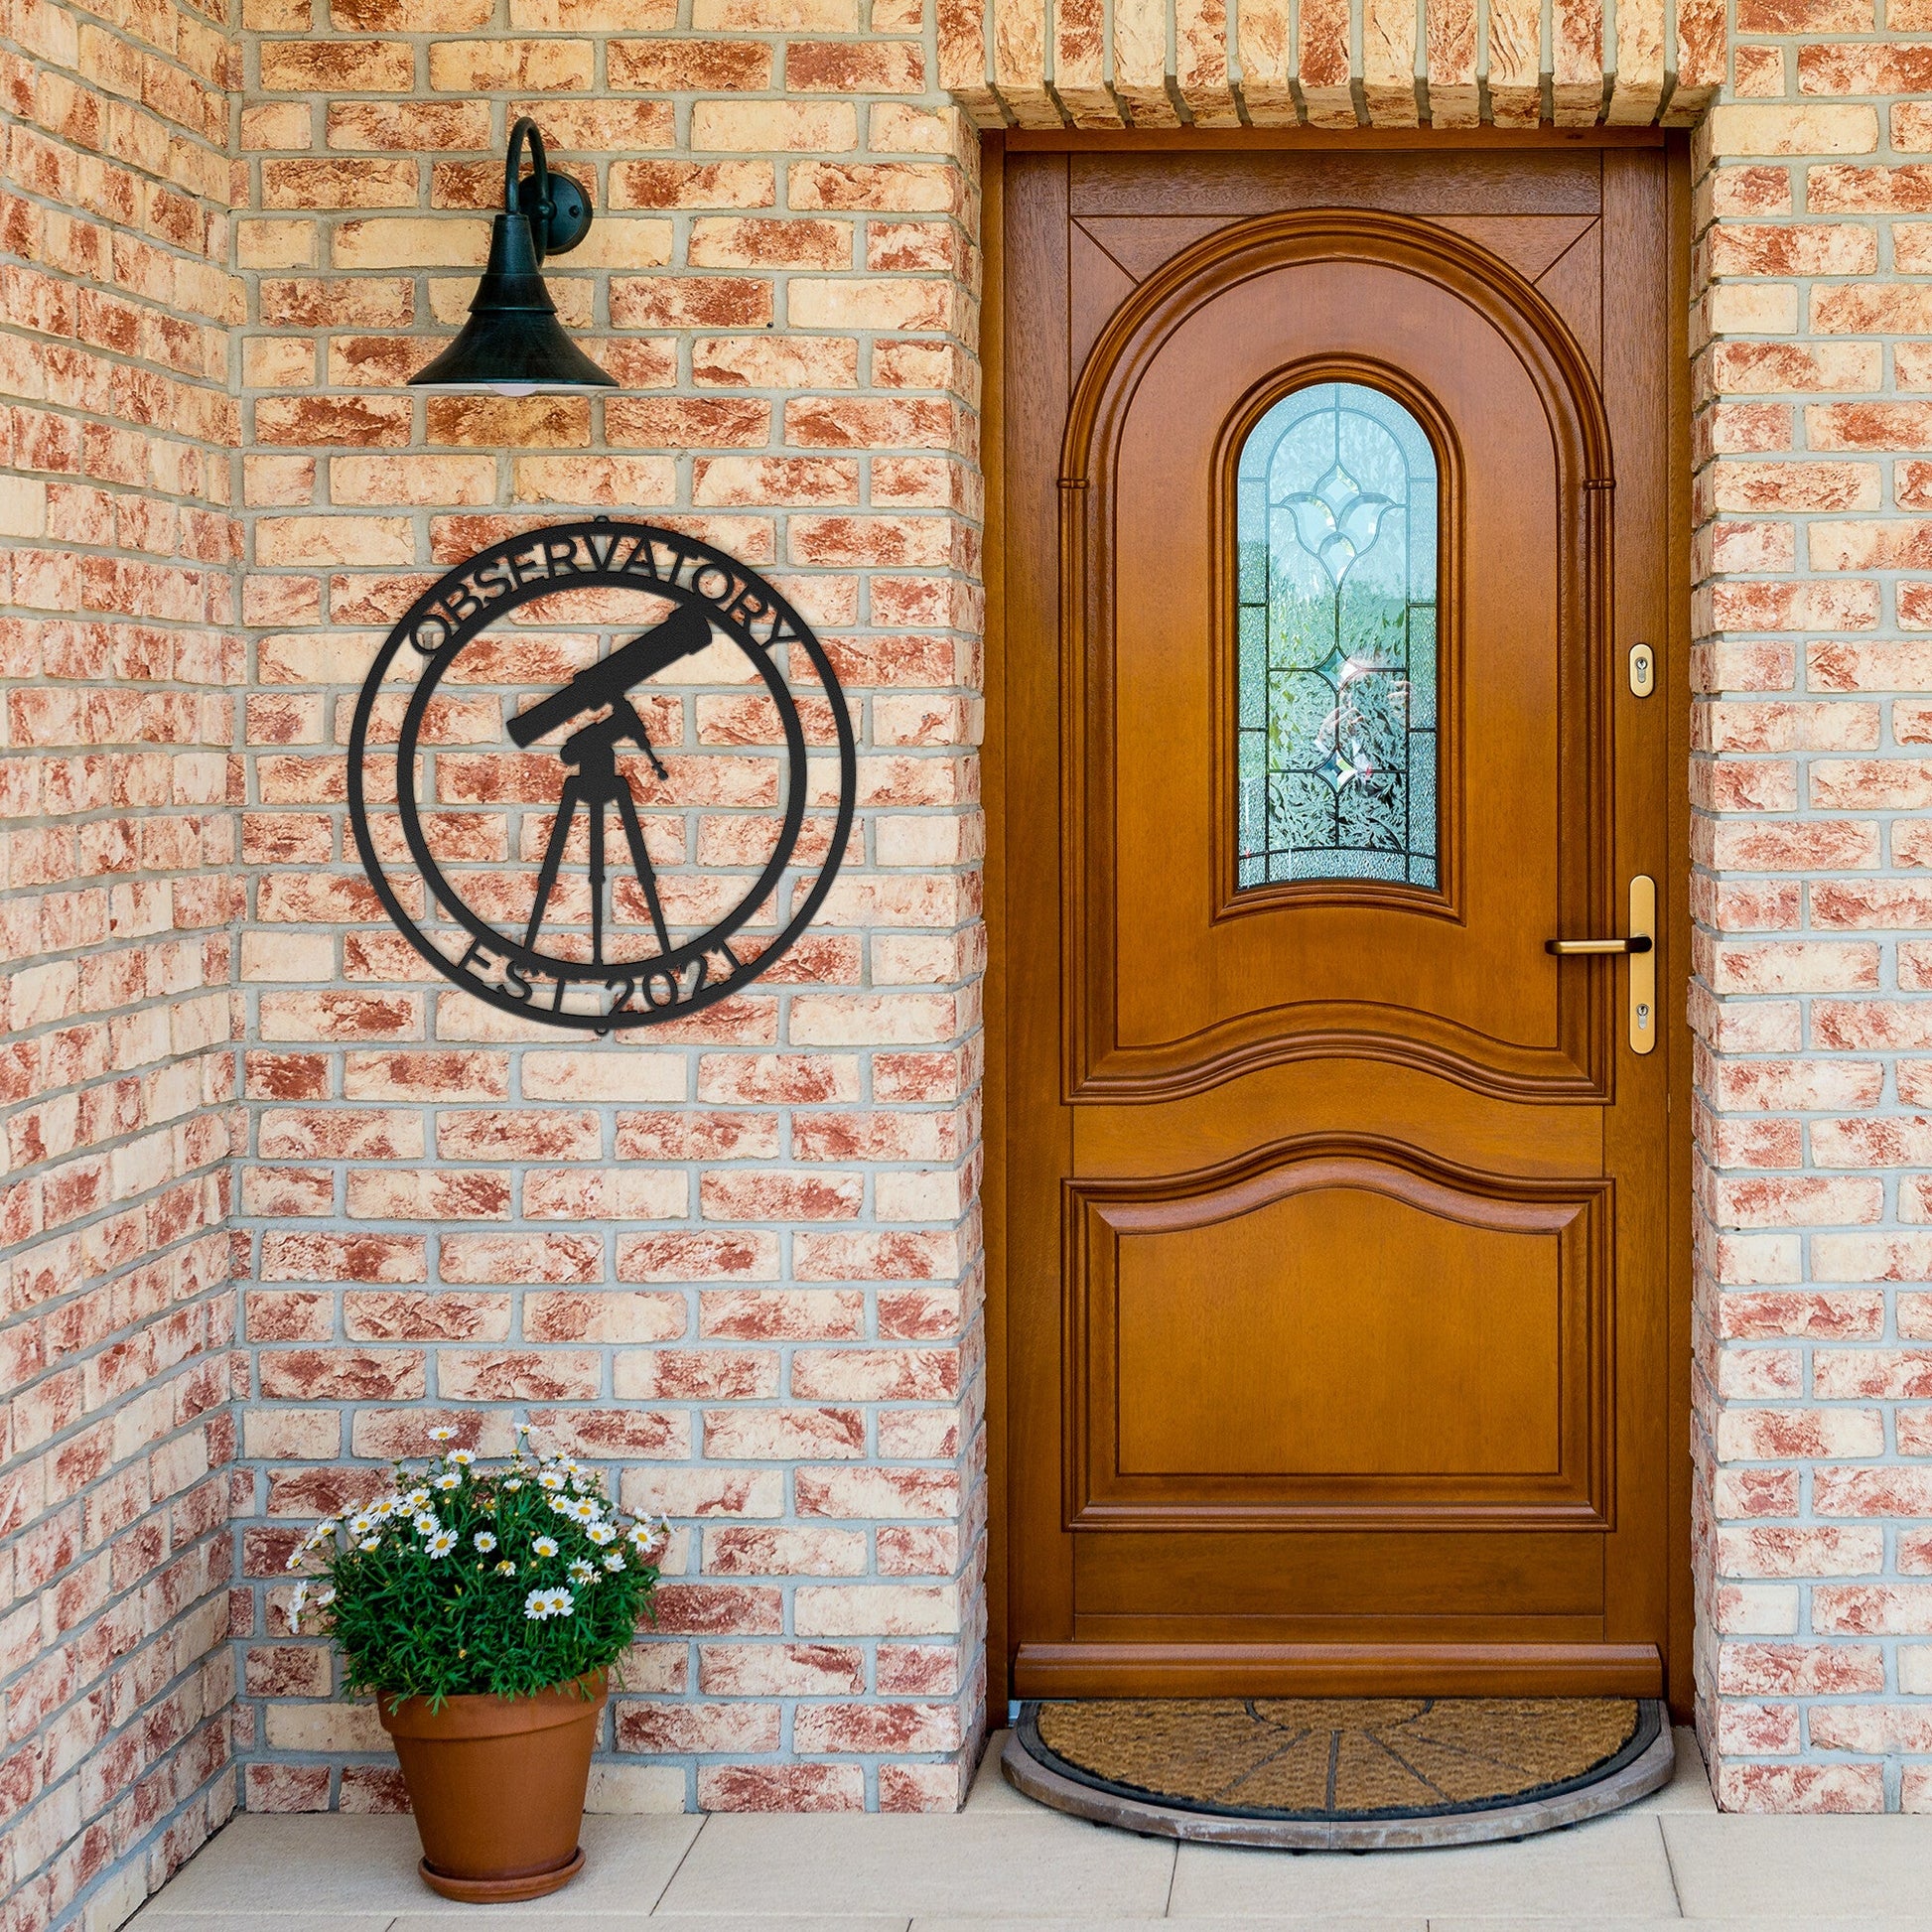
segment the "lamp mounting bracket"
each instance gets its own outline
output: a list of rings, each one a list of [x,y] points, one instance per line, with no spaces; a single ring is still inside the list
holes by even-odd
[[[588,200],[576,182],[564,174],[533,175],[525,176],[517,186],[517,207],[531,220],[532,232],[543,258],[568,252],[583,240],[591,226],[592,212]],[[542,211],[547,192],[549,207],[547,218]]]

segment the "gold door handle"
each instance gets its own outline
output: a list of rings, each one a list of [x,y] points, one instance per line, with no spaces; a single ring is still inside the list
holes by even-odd
[[[1638,874],[1630,880],[1628,907],[1628,936],[1619,938],[1556,939],[1546,940],[1546,951],[1557,956],[1628,955],[1630,962],[1628,974],[1628,1043],[1633,1054],[1649,1054],[1656,1044],[1656,969],[1655,958],[1656,889],[1652,878]]]

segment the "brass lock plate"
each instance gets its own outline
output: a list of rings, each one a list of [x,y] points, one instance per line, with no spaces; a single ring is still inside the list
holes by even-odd
[[[1650,696],[1654,688],[1655,674],[1655,657],[1652,647],[1643,641],[1631,645],[1628,661],[1629,688],[1633,696],[1641,699]]]
[[[1632,939],[1641,938],[1650,942],[1641,952],[1633,951],[1627,960],[1628,1037],[1631,1052],[1646,1055],[1654,1049],[1658,1036],[1656,1003],[1656,888],[1652,878],[1639,874],[1630,880],[1627,931]]]

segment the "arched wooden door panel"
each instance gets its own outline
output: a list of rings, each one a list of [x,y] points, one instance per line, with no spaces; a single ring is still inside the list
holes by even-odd
[[[1199,168],[1200,212],[1177,217],[1172,179],[1150,197],[1144,161],[1009,156],[1006,170],[1008,1409],[1012,1668],[1015,1693],[1661,1689],[1669,1626],[1671,1399],[1668,1104],[1672,1061],[1626,959],[1549,954],[1548,939],[1624,936],[1633,879],[1668,873],[1667,704],[1632,694],[1624,659],[1640,637],[1681,677],[1667,630],[1666,164],[1659,151],[1570,155],[1510,179],[1452,170],[1433,189],[1423,155],[1358,156],[1340,208],[1318,163],[1298,181],[1290,155]],[[1685,970],[1663,929],[1642,969],[1679,988]]]

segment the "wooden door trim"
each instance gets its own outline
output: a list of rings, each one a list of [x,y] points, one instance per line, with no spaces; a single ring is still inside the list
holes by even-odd
[[[1678,962],[1672,980],[1688,992],[1691,967],[1691,753],[1692,417],[1690,305],[1693,222],[1689,136],[1674,137],[1667,155],[1669,434],[1667,484],[1670,517],[1666,541],[1668,635],[1658,694],[1667,703],[1668,772],[1667,850],[1675,857],[1664,883],[1663,930]],[[1669,1016],[1663,1035],[1670,1057],[1668,1147],[1670,1419],[1676,1449],[1669,1461],[1669,1642],[1667,1695],[1674,1716],[1689,1723],[1694,1703],[1695,1594],[1693,1529],[1693,1276],[1694,1045],[1687,1003]]]
[[[1292,1696],[1452,1696],[1456,1695],[1657,1697],[1663,1689],[1664,1663],[1654,1646],[1594,1644],[1480,1644],[1417,1647],[1400,1644],[1179,1646],[1092,1643],[1076,1645],[1027,1644],[1021,1647],[1012,1672],[1018,1695],[1035,1698]]]
[[[1688,317],[1692,223],[1688,136],[1663,130],[1594,128],[1575,130],[1366,130],[1340,135],[1306,130],[995,132],[982,137],[982,465],[986,483],[984,647],[987,976],[983,1201],[987,1273],[987,1669],[989,1722],[1002,1723],[1017,1676],[1011,1638],[1012,1521],[1008,1348],[1009,927],[1007,891],[1006,625],[1004,567],[1006,536],[1005,158],[1008,153],[1195,151],[1545,149],[1582,146],[1667,148],[1669,165],[1670,582],[1659,699],[1670,705],[1668,849],[1675,857],[1664,883],[1665,941],[1688,979],[1692,925],[1690,910],[1689,696],[1692,410]],[[1690,1106],[1693,1038],[1681,1006],[1663,1027],[1673,1100],[1670,1116],[1670,1640],[1666,1690],[1674,1715],[1687,1722],[1693,1695],[1694,1587],[1691,1460],[1692,1127]],[[1648,1693],[1641,1657],[1604,1657],[1604,1694],[1655,1694],[1662,1672],[1652,1653]],[[1305,1662],[1221,1657],[1241,1668],[1240,1684],[1266,1688],[1248,1669],[1281,1668],[1283,1685],[1308,1683]],[[1177,1659],[1169,1681],[1177,1694],[1209,1695],[1215,1686]],[[1387,1656],[1375,1655],[1347,1688],[1393,1687]],[[1108,1686],[1049,1669],[1056,1695],[1105,1694]],[[1554,1667],[1524,1656],[1522,1690],[1555,1689]],[[1483,1660],[1471,1668],[1471,1681],[1493,1681]],[[1030,1646],[1030,1662],[1055,1663],[1047,1651]]]
[[[1489,126],[1455,130],[1378,128],[1333,131],[1302,127],[1217,129],[1200,128],[1104,130],[1011,128],[981,137],[986,144],[1000,143],[1005,153],[1266,152],[1303,150],[1375,152],[1490,150],[1503,151],[1664,147],[1684,137],[1658,127],[1598,127],[1500,129]]]
[[[996,132],[983,137],[981,148],[981,463],[985,492],[982,677],[985,719],[980,760],[985,837],[983,917],[988,930],[983,1013],[987,1047],[983,1079],[981,1206],[986,1270],[985,1318],[987,1537],[985,1586],[988,1727],[1003,1725],[1010,1694],[1010,1615],[1007,1281],[1008,1027],[1006,816],[1005,595],[1005,142]]]

